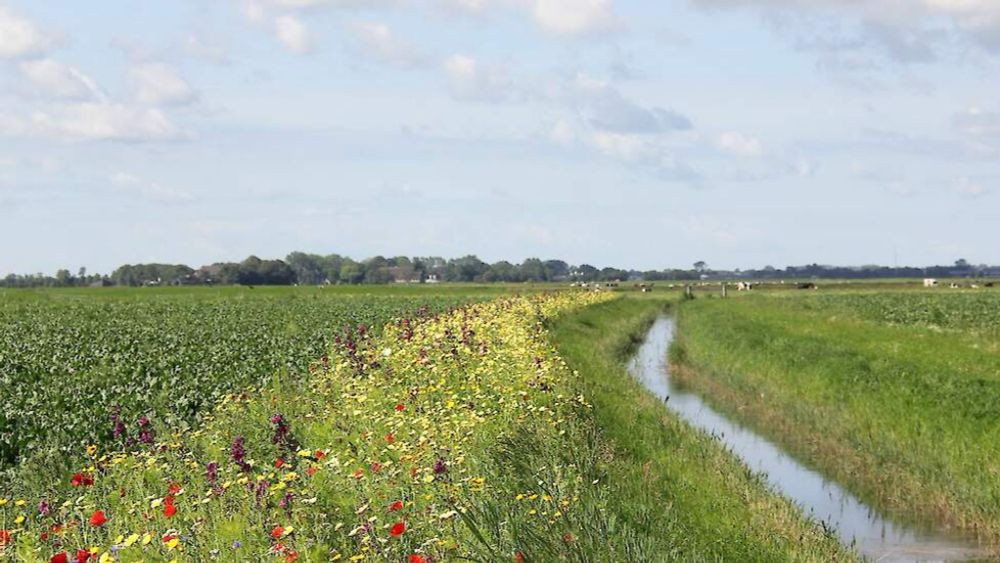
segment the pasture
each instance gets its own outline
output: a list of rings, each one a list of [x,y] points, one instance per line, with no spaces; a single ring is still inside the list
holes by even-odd
[[[671,358],[684,382],[732,417],[753,427],[871,503],[901,519],[923,525],[957,529],[994,544],[1000,537],[1000,480],[1000,408],[1000,293],[941,289],[929,291],[879,292],[810,292],[806,294],[754,295],[733,299],[698,299],[679,308],[679,337]]]

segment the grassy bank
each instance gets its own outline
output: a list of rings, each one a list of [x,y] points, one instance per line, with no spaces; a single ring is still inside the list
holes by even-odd
[[[1000,409],[1000,361],[995,327],[981,321],[1000,301],[995,297],[971,294],[843,295],[782,298],[757,296],[727,300],[698,300],[684,304],[678,314],[679,336],[671,358],[683,368],[674,372],[723,411],[757,429],[869,502],[906,519],[976,532],[994,545],[1000,538]]]
[[[624,362],[641,340],[651,321],[668,305],[664,300],[630,297],[599,305],[559,320],[551,329],[561,355],[579,373],[585,394],[594,405],[593,414],[603,446],[602,464],[614,503],[609,506],[615,519],[644,539],[644,558],[631,560],[716,560],[739,561],[812,560],[850,560],[854,556],[843,551],[835,539],[825,535],[818,526],[804,518],[794,506],[770,492],[758,477],[752,474],[714,440],[696,432],[674,416],[625,372]]]

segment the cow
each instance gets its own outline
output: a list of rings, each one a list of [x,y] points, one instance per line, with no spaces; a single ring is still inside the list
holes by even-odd
[[[797,285],[797,289],[804,290],[812,289],[813,290],[817,289],[817,285],[814,283],[800,283],[798,284]]]
[[[939,282],[935,279],[931,278],[927,278],[923,280],[923,284],[925,288],[937,287],[938,283]]]

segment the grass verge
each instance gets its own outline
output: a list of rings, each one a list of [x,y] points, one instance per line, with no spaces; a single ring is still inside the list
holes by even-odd
[[[731,455],[717,441],[687,426],[627,374],[623,363],[640,342],[651,321],[669,305],[662,299],[624,298],[590,307],[576,314],[559,319],[551,329],[561,355],[579,373],[585,394],[592,401],[594,423],[600,430],[601,460],[610,493],[616,501],[609,506],[612,518],[645,540],[641,560],[812,561],[854,560],[855,555],[844,550],[839,543],[806,517],[790,502],[771,492],[762,480]]]
[[[760,297],[727,300],[701,300],[685,304],[678,313],[679,335],[671,359],[683,368],[673,372],[722,411],[760,431],[821,472],[843,484],[867,502],[910,522],[966,530],[995,546],[1000,538],[1000,486],[996,477],[1000,472],[1000,414],[994,406],[1000,401],[1000,360],[996,358],[997,340],[989,335],[924,325],[891,324],[873,319],[870,310],[853,311],[850,297],[824,297],[845,303],[820,303],[813,298],[783,299]]]

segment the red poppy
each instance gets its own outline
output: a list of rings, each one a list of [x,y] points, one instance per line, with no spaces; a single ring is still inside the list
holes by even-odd
[[[283,527],[279,526],[276,526],[276,527],[272,529],[271,534],[270,534],[272,538],[276,539],[280,537],[283,533],[284,531]]]
[[[60,552],[50,557],[50,563],[69,563],[69,558],[67,552]]]
[[[373,462],[370,466],[370,468],[373,473],[377,473],[379,472],[381,468],[381,464],[377,462]]]
[[[285,463],[283,459],[282,458],[278,458],[274,460],[273,464],[275,468],[281,468]]]
[[[400,501],[396,501],[390,505],[388,509],[388,512],[392,512],[400,510],[403,508],[403,503]]]
[[[172,504],[166,504],[164,507],[163,513],[166,518],[173,517],[177,511],[176,507]]]
[[[426,559],[422,556],[417,554],[411,554],[409,557],[409,563],[426,563]]]
[[[90,475],[82,473],[76,473],[72,475],[70,483],[72,487],[76,488],[82,486],[86,486],[88,487],[93,485],[93,479]]]
[[[11,536],[8,531],[4,529],[0,529],[0,547],[5,546],[11,542]]]
[[[46,531],[42,531],[39,533],[39,537],[40,541],[47,541],[49,536],[48,532]]]
[[[316,467],[309,467],[306,471],[307,475],[311,477],[312,476],[316,473],[317,469]]]
[[[391,527],[390,532],[391,536],[396,537],[404,533],[405,529],[405,524],[402,522],[397,522]]]
[[[161,536],[161,542],[163,543],[167,543],[175,539],[178,539],[176,535],[169,534],[165,534]]]
[[[89,520],[90,525],[94,527],[99,527],[105,524],[108,520],[103,511],[97,510],[92,513]]]
[[[390,433],[385,436],[385,441],[389,444],[393,444],[394,440],[394,437],[392,433]]]
[[[403,411],[405,407],[404,406],[402,403],[397,403],[394,408],[397,412],[399,411]]]
[[[180,484],[176,482],[172,482],[168,487],[168,491],[169,495],[174,495],[180,492],[182,488]]]
[[[285,562],[288,563],[292,563],[298,559],[299,555],[297,551],[291,550],[286,554],[285,558]]]
[[[314,453],[314,458],[318,461],[322,460],[327,455],[321,450],[316,450]]]
[[[416,467],[411,467],[410,470],[410,475],[411,477],[415,477],[417,475],[417,471]]]
[[[522,552],[516,552],[514,558],[516,563],[523,563],[523,557],[521,553]]]
[[[83,549],[79,549],[76,554],[75,559],[75,563],[86,563],[91,557],[89,551]]]

